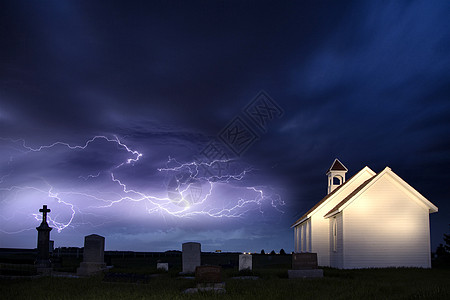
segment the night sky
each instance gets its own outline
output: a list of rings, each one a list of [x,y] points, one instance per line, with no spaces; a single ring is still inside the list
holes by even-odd
[[[95,233],[106,237],[106,250],[164,251],[181,248],[182,242],[201,241],[203,251],[266,251],[293,250],[293,222],[327,194],[326,171],[336,157],[349,169],[347,179],[367,165],[377,172],[389,167],[440,209],[430,216],[433,251],[442,241],[443,233],[448,232],[450,220],[450,1],[301,1],[285,3],[258,1],[55,1],[0,1],[0,247],[35,248],[41,216],[38,211],[44,203],[50,208],[49,221],[56,247],[83,245],[84,236]]]

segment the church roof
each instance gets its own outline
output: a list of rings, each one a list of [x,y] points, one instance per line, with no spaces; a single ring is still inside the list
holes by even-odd
[[[317,203],[301,217],[295,222],[290,226],[292,227],[296,225],[296,224],[300,223],[312,212],[323,203],[328,200],[328,199],[339,191],[344,186],[349,182],[351,181],[351,179],[357,174],[355,174],[348,180],[339,186],[330,193],[328,194],[321,200]]]
[[[376,181],[376,179],[382,176],[386,173],[388,173],[398,180],[403,186],[403,187],[411,192],[420,200],[427,206],[429,207],[430,213],[438,211],[438,208],[424,197],[407,183],[397,175],[387,166],[383,171],[377,174],[364,182],[359,186],[345,198],[340,202],[323,217],[327,218],[339,212],[341,207],[343,207],[346,203],[350,201],[362,190],[367,186]]]
[[[338,211],[340,207],[341,207],[351,199],[360,191],[365,187],[379,175],[380,173],[375,176],[372,177],[364,182],[360,185],[352,192],[324,216],[327,216],[334,213]]]
[[[323,217],[327,218],[338,212],[343,206],[354,198],[361,191],[386,173],[389,172],[389,174],[399,182],[402,186],[408,190],[420,200],[427,206],[429,207],[431,213],[439,211],[437,207],[429,201],[392,171],[388,166],[383,171],[376,174],[370,178],[363,182],[358,186]],[[295,222],[290,226],[293,227],[305,221],[312,212],[325,202],[331,197],[337,193],[345,186],[353,180],[350,180],[360,173],[363,169],[348,180],[339,186],[334,190],[326,196]],[[333,167],[338,160],[336,159],[332,166]],[[364,167],[369,169],[371,171],[368,167]]]
[[[336,158],[333,163],[331,167],[327,170],[326,174],[327,174],[331,171],[348,171],[348,169]]]

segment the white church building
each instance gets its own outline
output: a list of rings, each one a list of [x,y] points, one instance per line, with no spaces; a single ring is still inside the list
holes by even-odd
[[[348,169],[336,158],[327,172],[328,180],[328,194],[290,227],[294,229],[295,253],[310,252],[317,253],[319,266],[327,266],[346,269],[357,268],[402,267],[416,267],[431,268],[429,213],[437,212],[438,208],[396,174],[388,167],[377,174],[366,166],[356,174],[346,181],[345,176]]]

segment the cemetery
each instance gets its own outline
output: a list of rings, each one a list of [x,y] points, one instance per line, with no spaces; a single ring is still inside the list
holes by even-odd
[[[395,268],[379,269],[341,270],[323,267],[323,278],[305,278],[289,279],[288,273],[299,268],[292,260],[292,255],[252,254],[252,267],[248,268],[250,254],[230,253],[201,253],[201,262],[204,269],[190,274],[182,274],[182,252],[154,253],[139,253],[115,251],[104,251],[106,269],[91,276],[79,276],[76,271],[84,261],[83,255],[75,256],[61,256],[59,260],[60,265],[54,267],[50,275],[39,274],[32,262],[36,255],[34,251],[14,253],[0,254],[0,289],[4,299],[157,299],[213,298],[218,297],[225,299],[299,299],[330,298],[338,294],[340,298],[404,298],[447,299],[450,294],[450,269]],[[168,272],[163,268],[157,268],[158,263],[168,267]],[[239,263],[241,255],[246,255],[247,259]],[[7,257],[13,258],[7,263],[3,263]],[[50,257],[52,261],[59,257],[55,255]]]
[[[342,270],[318,266],[317,253],[307,253],[277,254],[273,251],[269,254],[232,253],[222,252],[202,252],[200,242],[186,242],[181,244],[182,251],[173,250],[162,253],[152,252],[105,251],[105,237],[95,234],[84,236],[84,248],[63,248],[53,249],[54,242],[50,240],[50,228],[46,221],[46,214],[51,211],[45,204],[40,211],[43,215],[42,223],[35,229],[38,231],[37,248],[33,250],[19,249],[0,249],[0,291],[5,299],[43,298],[48,299],[113,299],[117,298],[136,299],[180,299],[186,297],[196,297],[200,298],[219,297],[226,299],[319,298],[331,298],[337,294],[342,298],[422,298],[445,299],[450,297],[450,269],[393,268]]]
[[[117,266],[102,273],[87,277],[77,276],[76,272],[62,272],[54,271],[52,275],[1,276],[0,287],[3,299],[173,299],[202,299],[207,298],[238,299],[302,299],[331,298],[338,294],[340,298],[366,298],[370,299],[383,298],[406,298],[447,299],[450,294],[450,269],[393,269],[340,270],[328,268],[323,269],[324,278],[296,279],[288,279],[288,271],[293,267],[288,264],[268,266],[255,265],[251,271],[247,270],[239,271],[237,266],[231,268],[221,267],[221,283],[204,283],[200,289],[194,273],[189,276],[180,275],[182,268],[180,257],[171,257],[180,262],[170,267],[168,272],[156,269],[156,258],[128,256],[128,258],[112,257]],[[249,277],[256,276],[255,280],[236,279],[236,277]],[[238,257],[238,254],[214,254],[217,258],[221,255]],[[262,254],[251,255],[258,258]],[[212,258],[212,253],[205,256]],[[129,259],[131,266],[126,263]],[[266,257],[272,256],[266,253]]]
[[[211,298],[234,299],[298,299],[335,298],[376,299],[385,298],[397,299],[401,298],[450,299],[450,269],[440,267],[426,268],[389,268],[345,270],[319,266],[317,254],[308,252],[287,254],[280,250],[280,254],[272,253],[204,252],[199,242],[180,242],[180,250],[171,250],[160,252],[105,251],[105,242],[107,238],[94,233],[84,237],[84,247],[61,247],[54,249],[54,243],[50,236],[52,228],[46,222],[46,214],[52,211],[45,205],[40,210],[43,215],[42,222],[37,228],[37,249],[12,249],[0,248],[0,291],[3,299],[182,299],[189,298],[198,299]]]
[[[43,214],[42,222],[38,228],[37,248],[33,250],[19,249],[0,249],[0,290],[4,299],[63,299],[142,299],[180,299],[186,297],[196,297],[200,298],[219,297],[227,299],[316,298],[330,298],[337,295],[342,298],[450,298],[450,269],[393,268],[377,269],[342,270],[325,267],[319,267],[316,253],[305,253],[277,254],[273,251],[269,254],[232,253],[222,252],[201,252],[201,243],[189,242],[180,244],[182,251],[173,250],[162,253],[152,252],[105,251],[105,237],[95,234],[84,236],[84,248],[61,248],[53,249],[54,241],[50,240],[50,232],[52,228],[47,225],[46,216],[51,210],[45,205],[40,210]]]

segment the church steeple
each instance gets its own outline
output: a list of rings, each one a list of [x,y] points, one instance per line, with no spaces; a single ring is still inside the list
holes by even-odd
[[[332,191],[345,182],[345,174],[347,173],[348,169],[336,158],[331,166],[328,170],[326,174],[328,177],[328,187],[327,194],[331,193]]]

